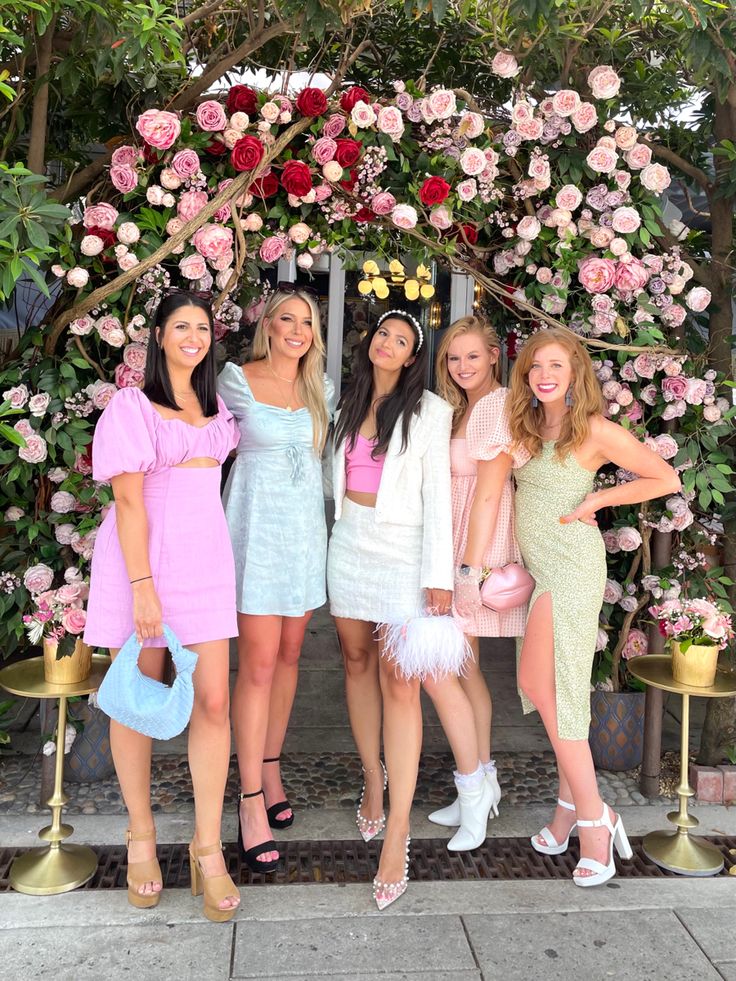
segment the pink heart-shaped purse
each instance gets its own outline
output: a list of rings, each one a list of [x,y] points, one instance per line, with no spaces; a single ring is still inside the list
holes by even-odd
[[[510,563],[505,566],[493,569],[483,582],[480,588],[481,601],[483,605],[495,612],[500,613],[525,605],[529,600],[535,587],[535,581],[529,572],[522,566],[516,563]]]

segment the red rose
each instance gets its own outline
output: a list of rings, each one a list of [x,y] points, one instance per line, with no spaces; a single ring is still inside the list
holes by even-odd
[[[93,235],[98,237],[104,242],[104,250],[109,248],[117,243],[117,238],[114,230],[103,228],[96,225],[84,230],[86,235]]]
[[[354,86],[343,93],[340,99],[341,108],[347,113],[351,112],[357,102],[362,101],[370,105],[370,95],[366,90],[359,86]]]
[[[223,141],[215,138],[212,138],[208,144],[204,148],[206,153],[211,156],[218,157],[226,155],[229,151]]]
[[[144,142],[142,149],[143,151],[144,163],[149,166],[158,164],[160,161],[160,154],[158,150]]]
[[[426,206],[431,206],[439,204],[446,200],[450,191],[450,184],[441,177],[434,176],[426,179],[419,190],[419,196],[422,203]]]
[[[341,187],[348,192],[352,191],[357,181],[358,174],[356,169],[349,170],[349,179],[342,180],[339,182]]]
[[[308,165],[301,161],[295,160],[289,160],[284,166],[281,179],[281,183],[287,193],[292,194],[298,197],[304,197],[312,188],[312,182],[311,173]]]
[[[362,144],[358,141],[348,138],[339,138],[335,141],[337,145],[334,159],[344,168],[350,168],[356,163],[360,156],[362,151]]]
[[[478,240],[478,232],[475,226],[470,224],[463,224],[456,226],[456,236],[461,238],[464,243],[465,240],[472,245],[476,244]],[[464,239],[462,239],[461,230],[464,235]]]
[[[354,221],[361,223],[366,223],[375,220],[376,216],[374,212],[370,208],[363,206],[359,210],[354,216]]]
[[[320,89],[312,87],[308,87],[301,91],[296,101],[296,106],[299,112],[304,116],[313,117],[322,115],[327,110],[327,100],[324,94]]]
[[[265,148],[263,144],[257,137],[250,135],[246,135],[237,141],[232,149],[230,158],[232,165],[236,171],[250,171],[256,168],[262,159],[265,153]]]
[[[249,187],[249,193],[262,199],[270,197],[276,194],[279,188],[279,184],[276,175],[269,171],[269,172],[256,179]]]
[[[239,111],[252,116],[256,114],[258,109],[257,93],[251,87],[244,85],[233,85],[229,91],[227,99],[227,111],[231,115]]]

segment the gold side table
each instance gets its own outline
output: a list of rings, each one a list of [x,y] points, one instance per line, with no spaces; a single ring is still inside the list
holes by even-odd
[[[646,684],[682,696],[680,785],[677,789],[679,800],[679,810],[670,812],[666,817],[676,827],[676,831],[655,831],[643,838],[643,851],[654,863],[671,872],[692,876],[710,876],[718,874],[725,865],[721,852],[708,842],[691,836],[690,829],[699,826],[699,820],[688,812],[688,799],[695,794],[689,783],[688,765],[689,757],[689,696],[712,697],[727,697],[736,695],[736,674],[719,669],[712,687],[702,688],[684,685],[673,678],[670,655],[643,655],[629,661],[627,666],[632,675]]]
[[[33,895],[51,895],[72,890],[82,885],[92,877],[97,867],[97,856],[90,847],[63,843],[74,831],[71,825],[62,823],[62,810],[68,799],[63,790],[64,752],[68,697],[90,694],[98,689],[111,662],[109,656],[93,655],[90,675],[82,682],[67,685],[53,684],[44,680],[43,657],[31,658],[0,669],[0,685],[12,694],[32,698],[59,698],[57,729],[54,789],[52,797],[47,802],[52,814],[51,824],[40,830],[39,837],[50,844],[32,849],[15,859],[10,870],[10,886],[18,892]]]

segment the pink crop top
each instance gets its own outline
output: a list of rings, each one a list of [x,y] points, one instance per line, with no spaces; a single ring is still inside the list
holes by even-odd
[[[346,489],[350,491],[374,494],[378,493],[383,468],[385,460],[385,453],[374,459],[371,455],[375,442],[357,434],[354,445],[350,446],[349,437],[346,443],[345,457],[346,469]]]

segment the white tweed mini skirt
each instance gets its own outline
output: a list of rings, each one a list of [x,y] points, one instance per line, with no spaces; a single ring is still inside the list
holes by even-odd
[[[327,562],[327,587],[332,616],[378,623],[398,623],[423,612],[423,590],[420,584],[422,553],[422,528],[375,522],[375,508],[361,506],[344,497],[341,516],[335,523],[329,543]]]

